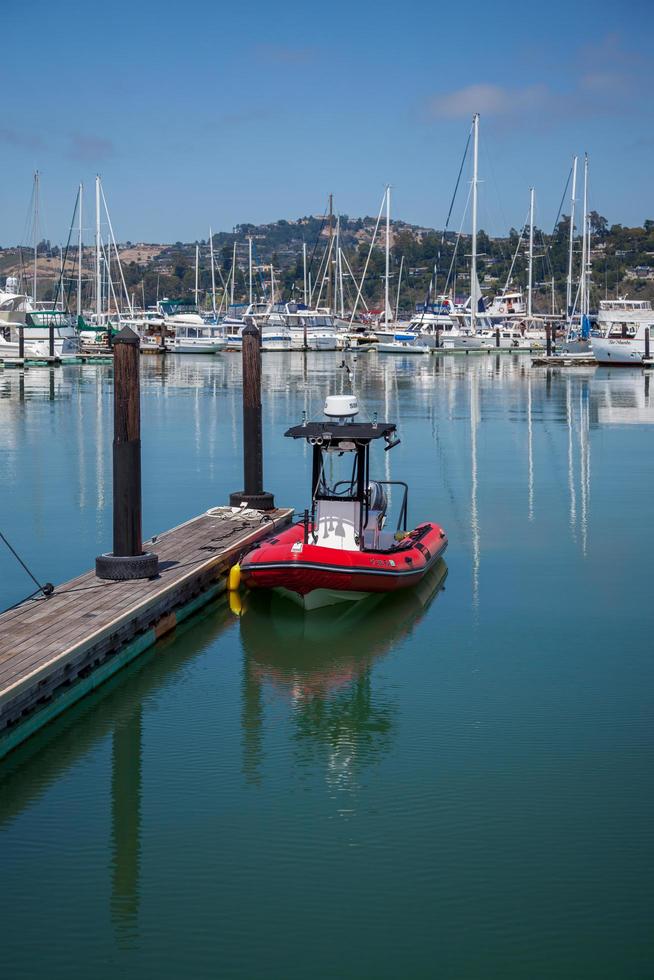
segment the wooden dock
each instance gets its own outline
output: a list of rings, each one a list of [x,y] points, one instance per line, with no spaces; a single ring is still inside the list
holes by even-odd
[[[83,363],[109,363],[113,361],[113,356],[111,352],[102,353],[80,353],[73,355],[66,355],[62,357],[30,354],[24,357],[10,356],[0,357],[0,364],[6,368],[22,368],[32,366],[59,366]]]
[[[581,355],[575,354],[569,355],[559,354],[561,355],[543,356],[536,357],[532,359],[532,366],[560,367],[561,368],[598,366],[598,363],[593,356],[583,354]]]
[[[292,509],[278,509],[266,512],[233,512],[228,508],[216,508],[144,543],[144,549],[158,553],[160,574],[156,578],[123,582],[100,580],[92,571],[57,587],[50,597],[29,600],[0,615],[0,758],[84,696],[94,689],[226,588],[226,575],[232,566],[252,544],[292,521]]]

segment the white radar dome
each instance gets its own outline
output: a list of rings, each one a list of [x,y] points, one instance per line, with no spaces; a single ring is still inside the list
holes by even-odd
[[[324,408],[324,414],[330,418],[341,418],[343,419],[353,417],[358,414],[359,410],[358,402],[355,396],[351,395],[331,395],[326,397]]]

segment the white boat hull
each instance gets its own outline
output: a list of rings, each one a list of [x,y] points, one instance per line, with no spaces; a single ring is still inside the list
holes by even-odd
[[[312,351],[335,351],[339,348],[337,334],[329,332],[320,333],[307,331],[306,349]],[[291,345],[293,350],[305,350],[304,336],[304,332],[292,330],[291,335]]]
[[[79,342],[77,336],[71,337],[67,336],[61,337],[55,331],[54,344],[54,356],[58,358],[75,358],[79,353]],[[50,356],[49,338],[32,338],[25,336],[24,351],[26,357],[46,357]],[[19,357],[19,342],[15,340],[5,340],[0,334],[0,357]]]
[[[591,352],[599,364],[614,364],[634,366],[642,366],[642,362],[645,356],[645,350],[644,339],[610,337],[594,338],[591,339]]]
[[[453,336],[446,334],[440,337],[441,348],[445,350],[478,350],[482,349],[482,341],[480,337],[473,335],[458,334]]]
[[[402,341],[396,341],[392,342],[379,342],[373,346],[379,353],[400,354],[402,355],[407,354],[429,354],[431,348],[425,345],[414,342]]]
[[[166,348],[170,353],[181,354],[214,354],[219,352],[225,348],[223,342],[203,341],[199,341],[196,343],[189,339],[177,341],[173,340],[166,341]]]

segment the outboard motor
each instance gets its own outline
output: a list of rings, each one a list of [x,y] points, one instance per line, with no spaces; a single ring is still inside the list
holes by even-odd
[[[388,507],[386,493],[382,484],[376,481],[371,481],[368,488],[369,498],[369,503],[368,520],[366,526],[371,527],[376,526],[381,527]]]
[[[382,484],[376,481],[371,481],[368,488],[368,495],[369,501],[367,521],[364,530],[364,540],[366,547],[378,548],[380,543],[380,534],[384,526],[388,504],[386,493]]]

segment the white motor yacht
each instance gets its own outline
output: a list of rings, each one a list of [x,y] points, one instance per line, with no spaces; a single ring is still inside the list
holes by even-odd
[[[410,321],[401,325],[402,332],[415,334],[418,343],[423,344],[431,348],[435,348],[446,331],[452,330],[456,323],[454,315],[456,307],[450,296],[442,295],[437,297],[435,302],[416,312]],[[399,324],[386,324],[380,323],[374,330],[376,336],[380,342],[392,342],[399,327]]]
[[[166,349],[172,353],[183,354],[213,354],[223,350],[226,345],[223,339],[213,335],[211,326],[202,323],[198,325],[181,323],[176,326],[174,336],[165,340]]]
[[[53,327],[54,341],[54,356],[58,358],[75,358],[81,349],[74,317],[61,311],[34,310],[24,314],[24,322],[8,321],[0,322],[0,357],[19,357],[19,330],[23,329],[25,356],[38,357],[46,357],[50,355],[50,328]]]
[[[484,329],[479,331],[478,335],[481,341],[481,347],[489,348],[512,349],[529,346],[529,341],[525,339],[523,335],[519,329],[506,325],[498,326],[493,329]],[[498,340],[496,331],[499,331],[499,344]]]
[[[158,312],[163,316],[163,320],[166,327],[174,330],[178,326],[186,325],[200,327],[204,325],[204,320],[198,311],[197,307],[193,302],[181,299],[173,300],[165,299],[158,304]]]
[[[598,318],[598,326],[602,331],[602,337],[592,336],[590,342],[592,353],[598,363],[641,366],[646,353],[646,329],[649,329],[651,339],[654,344],[654,314],[650,300],[601,300]]]
[[[504,323],[512,319],[525,317],[527,312],[527,305],[521,290],[502,290],[502,292],[493,298],[493,299],[486,309],[485,314],[493,325]]]
[[[398,332],[395,335],[393,340],[387,341],[379,341],[373,346],[379,353],[398,354],[429,354],[432,349],[428,346],[419,342],[418,337],[414,334]]]
[[[0,327],[12,324],[16,325],[25,323],[26,314],[34,309],[30,296],[20,291],[18,279],[14,277],[7,277],[4,289],[0,289]]]
[[[339,333],[336,328],[333,315],[326,310],[309,308],[295,303],[279,303],[272,306],[266,318],[269,327],[286,327],[290,332],[292,349],[303,350],[324,351],[333,351],[339,349],[340,344]]]
[[[223,319],[221,326],[224,331],[228,348],[240,349],[242,342],[241,334],[244,326],[246,317],[260,318],[265,316],[269,309],[269,304],[264,302],[256,302],[249,304],[233,304],[228,307],[227,313]]]

